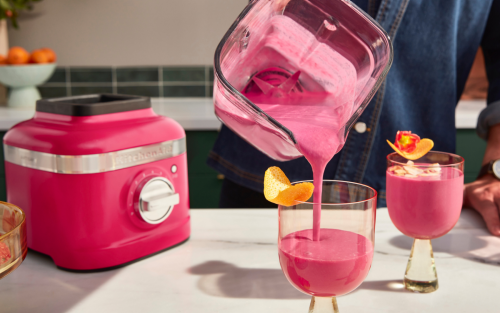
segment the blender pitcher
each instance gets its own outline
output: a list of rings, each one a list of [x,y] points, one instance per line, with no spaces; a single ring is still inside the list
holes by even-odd
[[[214,95],[215,113],[223,123],[259,150],[275,160],[286,161],[302,156],[297,143],[296,136],[287,123],[319,124],[331,128],[339,143],[337,151],[341,149],[351,127],[368,104],[385,77],[392,63],[393,51],[391,42],[387,34],[377,22],[348,0],[253,0],[243,11],[218,45],[215,55],[215,70]]]

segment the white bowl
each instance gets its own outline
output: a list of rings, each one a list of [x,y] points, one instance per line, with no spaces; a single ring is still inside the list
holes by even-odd
[[[39,85],[43,83],[50,78],[55,69],[56,65],[54,62],[49,64],[36,64],[16,65],[12,65],[0,66],[0,81],[1,83],[10,87],[24,87],[35,86]]]
[[[36,103],[41,97],[35,86],[42,84],[50,78],[56,67],[56,63],[52,63],[48,64],[38,64],[12,65],[0,66],[0,82],[5,85],[10,87],[8,103],[9,106],[18,107],[34,107]]]

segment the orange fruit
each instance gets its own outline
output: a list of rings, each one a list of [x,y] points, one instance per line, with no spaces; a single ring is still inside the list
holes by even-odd
[[[271,167],[265,172],[264,183],[264,194],[266,199],[271,202],[280,205],[291,206],[297,203],[297,201],[303,202],[308,200],[311,196],[314,189],[314,185],[308,182],[304,183],[300,183],[292,186],[289,180],[284,173],[279,167]]]
[[[5,65],[7,65],[8,64],[7,59],[5,56],[0,54],[0,66]]]
[[[7,57],[7,61],[9,64],[16,65],[27,64],[30,58],[30,54],[24,49],[21,47],[12,47],[11,49],[10,47]]]
[[[412,160],[416,160],[422,157],[426,154],[433,148],[434,144],[432,140],[426,138],[419,140],[421,141],[416,144],[416,149],[411,152],[411,153],[403,151],[399,149],[388,140],[387,141],[390,146],[400,155],[407,159]]]
[[[31,55],[30,56],[30,63],[35,63],[40,64],[49,63],[49,59],[47,55],[43,50],[39,49],[32,51]]]
[[[57,57],[55,53],[52,49],[44,47],[44,48],[39,49],[42,50],[47,55],[48,59],[48,63],[54,63],[56,61]]]

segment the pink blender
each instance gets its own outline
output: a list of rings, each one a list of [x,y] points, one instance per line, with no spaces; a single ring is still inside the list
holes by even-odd
[[[17,124],[8,131],[3,140],[8,201],[25,212],[27,239],[23,239],[30,249],[50,256],[58,267],[74,271],[91,271],[115,268],[141,259],[185,242],[190,236],[189,200],[185,132],[176,121],[153,112],[149,98],[134,96],[107,94],[96,94],[38,100],[35,115],[32,119]],[[0,242],[4,238],[0,228]],[[9,231],[14,227],[10,226],[3,231]]]

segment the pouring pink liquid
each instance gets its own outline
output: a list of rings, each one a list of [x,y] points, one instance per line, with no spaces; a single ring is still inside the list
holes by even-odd
[[[313,199],[315,205],[313,213],[313,240],[319,240],[320,236],[321,199],[322,195],[323,175],[327,164],[333,157],[344,145],[344,127],[346,120],[345,108],[350,106],[344,102],[329,95],[310,95],[292,96],[286,99],[287,104],[271,104],[274,99],[261,96],[253,97],[247,94],[247,97],[255,103],[269,115],[288,128],[294,133],[298,149],[310,163],[312,168],[313,174],[314,188]]]
[[[346,124],[356,110],[355,103],[356,90],[362,88],[370,78],[357,73],[352,63],[343,56],[321,41],[313,34],[286,16],[278,15],[272,18],[268,24],[260,26],[252,32],[252,40],[261,40],[257,44],[251,45],[240,60],[230,59],[226,74],[241,92],[268,115],[293,133],[296,141],[294,148],[287,145],[280,131],[257,113],[233,102],[231,106],[223,106],[224,101],[214,100],[220,104],[215,107],[217,116],[225,116],[224,122],[233,130],[245,138],[245,134],[251,134],[253,142],[265,152],[271,152],[281,159],[293,159],[297,150],[311,163],[315,188],[313,198],[316,207],[314,208],[313,235],[314,240],[319,240],[323,175],[327,164],[344,145]],[[258,69],[250,81],[241,75],[242,68]],[[330,25],[326,24],[320,35],[326,38],[329,36]],[[294,74],[282,69],[295,69]]]
[[[310,308],[332,305],[336,312],[336,300],[326,298],[349,292],[358,286],[368,272],[373,252],[373,231],[376,206],[376,192],[368,187],[353,183],[322,180],[326,165],[343,146],[349,128],[366,106],[385,76],[392,60],[392,45],[379,25],[347,1],[257,1],[252,2],[237,20],[216,50],[214,96],[216,114],[224,124],[266,155],[277,161],[287,161],[304,156],[312,166],[315,189],[313,194],[314,204],[302,203],[292,206],[279,206],[280,218],[279,249],[281,266],[290,282],[301,291],[315,295]],[[345,194],[359,198],[361,202],[345,204],[343,200]],[[322,203],[323,187],[325,192],[324,198],[338,199],[343,204]],[[364,207],[362,215],[357,215],[359,203]],[[356,213],[345,215],[343,211],[351,211]],[[330,208],[340,215],[331,215]],[[355,226],[346,229],[344,223]]]

